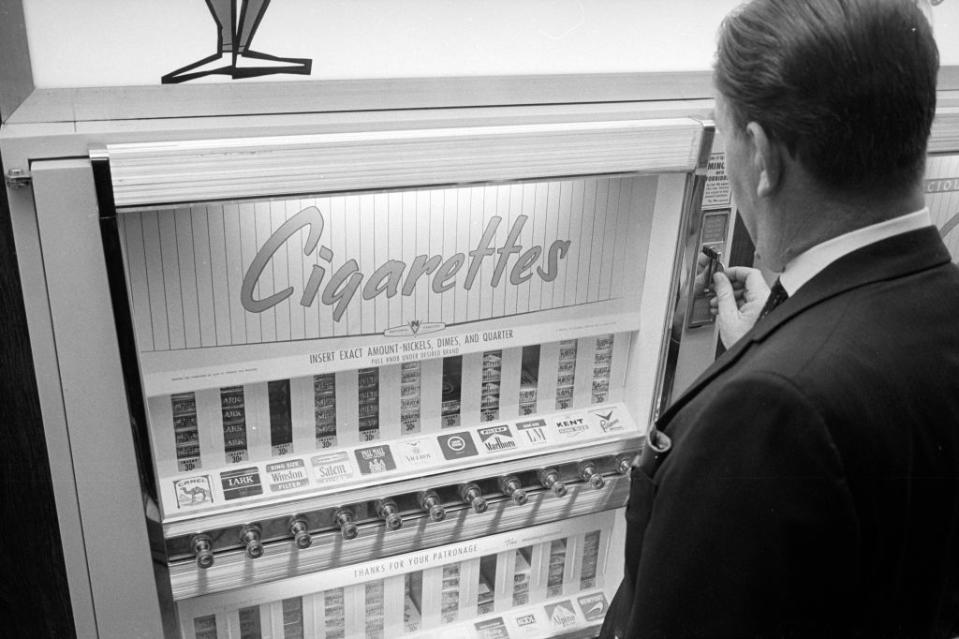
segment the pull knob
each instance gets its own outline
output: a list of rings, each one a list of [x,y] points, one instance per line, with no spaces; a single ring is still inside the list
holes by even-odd
[[[312,538],[309,532],[309,528],[307,520],[300,516],[295,516],[291,519],[290,526],[290,531],[293,537],[294,543],[298,549],[305,549],[310,547],[312,543]]]
[[[353,512],[350,508],[338,508],[333,515],[334,523],[340,528],[342,536],[345,540],[350,540],[358,537],[358,527],[355,521],[355,516]]]
[[[522,489],[522,485],[519,479],[514,475],[507,475],[498,478],[498,485],[501,492],[512,500],[517,505],[524,505],[527,501],[527,496],[526,491]]]
[[[212,540],[209,535],[201,534],[193,537],[191,541],[191,546],[194,553],[197,566],[202,569],[206,569],[210,567],[214,564],[214,557]]]
[[[621,454],[616,459],[616,465],[617,471],[621,474],[628,475],[632,467],[633,456],[626,454]]]
[[[547,489],[552,491],[557,497],[564,497],[567,493],[567,489],[565,485],[561,480],[559,472],[555,467],[551,467],[540,470],[538,474],[538,478],[542,486]]]
[[[383,520],[386,524],[387,529],[392,530],[396,530],[402,527],[403,521],[399,513],[399,509],[396,503],[393,499],[384,499],[376,502],[375,506],[375,510],[379,518]]]
[[[592,461],[581,462],[579,467],[580,477],[592,487],[596,489],[602,488],[605,484],[605,481],[603,477],[598,471],[594,462]]]
[[[437,522],[444,520],[446,515],[445,509],[438,494],[433,490],[428,490],[418,493],[417,497],[420,508],[428,513],[431,520]]]
[[[460,486],[459,493],[462,501],[471,506],[474,511],[478,514],[485,512],[488,506],[486,501],[482,494],[482,491],[476,483],[468,483]]]
[[[251,559],[256,559],[263,555],[264,547],[261,541],[261,528],[255,524],[244,526],[240,534],[240,541],[245,547],[247,556]]]

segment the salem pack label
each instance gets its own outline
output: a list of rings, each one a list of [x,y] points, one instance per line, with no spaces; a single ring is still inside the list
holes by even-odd
[[[588,621],[599,621],[604,619],[608,607],[608,603],[604,593],[601,592],[578,597],[578,603],[585,619]]]
[[[227,471],[220,473],[220,477],[224,494],[224,498],[228,501],[262,494],[262,486],[259,474],[259,469],[255,467]]]
[[[348,454],[343,450],[329,453],[317,455],[311,458],[314,480],[321,485],[340,483],[352,479],[355,475],[354,469]]]
[[[545,420],[539,419],[525,421],[516,423],[519,440],[525,444],[538,445],[544,445],[548,443],[547,426]]]
[[[177,480],[173,483],[177,499],[178,506],[181,508],[203,506],[208,505],[213,503],[213,499],[209,476],[204,475],[200,476]]]
[[[448,460],[464,458],[477,455],[477,450],[469,432],[464,431],[459,433],[439,435],[437,439],[444,457]]]
[[[487,451],[494,452],[517,449],[517,443],[508,425],[504,425],[495,426],[480,428],[478,432],[482,444]]]
[[[361,473],[366,474],[372,474],[396,470],[396,465],[389,446],[387,445],[379,445],[355,450],[355,454]]]
[[[286,491],[308,486],[309,480],[305,463],[299,459],[292,460],[266,465],[266,472],[270,481],[270,487],[272,491]]]

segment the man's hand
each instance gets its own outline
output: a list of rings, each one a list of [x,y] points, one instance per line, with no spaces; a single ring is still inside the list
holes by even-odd
[[[710,312],[716,316],[720,337],[724,346],[728,348],[750,330],[757,320],[770,290],[759,270],[747,267],[729,267],[723,272],[714,273],[712,284],[715,295],[710,301]]]

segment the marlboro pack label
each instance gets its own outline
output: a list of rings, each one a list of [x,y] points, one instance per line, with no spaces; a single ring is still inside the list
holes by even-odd
[[[497,452],[517,449],[517,442],[509,426],[504,424],[502,425],[481,428],[477,431],[482,445],[488,452]]]

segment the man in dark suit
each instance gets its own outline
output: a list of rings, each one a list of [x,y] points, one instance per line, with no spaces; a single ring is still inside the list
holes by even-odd
[[[954,637],[959,631],[959,275],[923,204],[922,177],[927,140],[934,113],[938,55],[929,25],[913,0],[754,0],[726,19],[720,31],[715,76],[718,91],[716,112],[734,195],[763,265],[782,274],[770,294],[756,270],[734,269],[714,277],[721,333],[731,347],[659,418],[631,478],[624,579],[607,615],[602,636],[647,639],[685,637]]]

